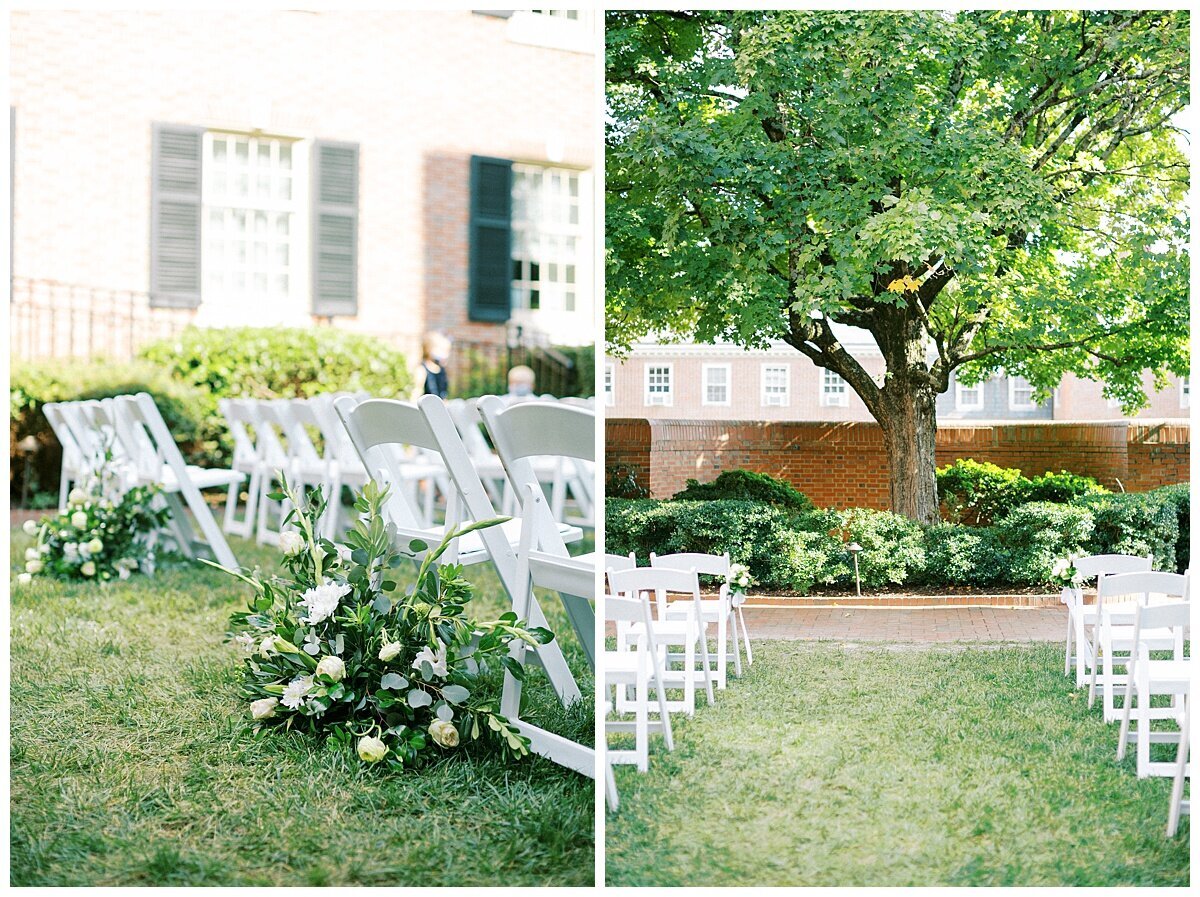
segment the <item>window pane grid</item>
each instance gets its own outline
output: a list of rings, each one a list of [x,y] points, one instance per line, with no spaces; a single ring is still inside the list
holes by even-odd
[[[514,164],[511,220],[513,273],[512,300],[514,308],[574,311],[576,306],[583,213],[581,206],[580,171],[523,164]]]

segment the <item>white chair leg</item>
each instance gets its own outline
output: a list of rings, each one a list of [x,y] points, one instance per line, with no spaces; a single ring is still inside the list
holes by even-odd
[[[717,641],[718,651],[716,676],[718,688],[723,689],[727,687],[726,678],[728,651],[728,643],[727,620],[723,614],[717,621]]]
[[[684,692],[685,712],[690,716],[695,713],[695,644],[690,644],[686,650],[684,667],[685,671]]]
[[[1167,831],[1167,837],[1173,837],[1177,834],[1181,814],[1184,808],[1183,792],[1187,773],[1189,745],[1189,714],[1185,711],[1178,746],[1174,779],[1171,795]]]
[[[1074,615],[1069,612],[1068,616],[1065,643],[1065,676],[1070,677],[1072,673],[1073,660],[1072,653],[1072,643],[1074,631]]]
[[[612,765],[606,758],[605,769],[605,778],[606,800],[609,811],[615,813],[619,807],[619,797]]]
[[[1135,687],[1131,687],[1127,692],[1125,700],[1123,704],[1117,752],[1118,763],[1124,759],[1128,742],[1130,738],[1131,712],[1131,707],[1136,697],[1138,703],[1141,703],[1140,695],[1138,695]],[[1139,728],[1134,737],[1140,741],[1145,739],[1141,729],[1141,722],[1139,718],[1138,724]]]
[[[729,615],[729,624],[733,653],[733,657],[735,674],[740,677],[742,674],[741,653],[741,649],[739,633],[738,618],[735,610],[731,608]]]
[[[1139,684],[1143,687],[1138,695],[1137,707],[1131,711],[1137,713],[1137,730],[1135,747],[1137,759],[1137,778],[1144,778],[1150,775],[1150,747],[1152,743],[1149,683],[1146,678]],[[1131,677],[1125,696],[1124,703],[1129,704],[1131,700],[1131,696],[1135,689]]]
[[[751,665],[753,661],[751,642],[749,633],[746,624],[742,607],[739,606],[737,610],[743,637],[745,642],[746,662],[747,666]]]
[[[648,770],[648,752],[649,736],[648,713],[648,677],[645,670],[641,669],[638,673],[636,685],[635,732],[635,748],[637,756],[637,770],[644,772]]]

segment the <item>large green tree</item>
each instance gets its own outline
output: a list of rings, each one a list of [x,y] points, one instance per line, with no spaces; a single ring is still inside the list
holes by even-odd
[[[1161,387],[1168,373],[1186,374],[1188,352],[1187,159],[1176,123],[1188,100],[1189,17],[1187,11],[897,12],[610,12],[607,18],[607,319],[609,347],[618,353],[649,331],[758,346],[779,338],[847,381],[882,427],[889,457],[893,509],[925,522],[935,520],[935,402],[956,377],[971,383],[1000,369],[1029,378],[1044,398],[1067,371],[1098,381],[1130,411],[1144,406],[1143,370]],[[835,321],[871,332],[886,363],[886,376],[876,379],[837,341]]]

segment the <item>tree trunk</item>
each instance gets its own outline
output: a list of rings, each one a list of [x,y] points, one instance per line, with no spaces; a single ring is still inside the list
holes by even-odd
[[[882,429],[889,464],[891,509],[896,513],[902,514],[926,525],[936,523],[939,518],[935,473],[936,467],[936,392],[928,383],[907,381],[895,376],[881,392],[881,412],[877,417]]]

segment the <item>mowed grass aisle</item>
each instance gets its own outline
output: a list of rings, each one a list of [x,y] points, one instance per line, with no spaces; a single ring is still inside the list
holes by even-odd
[[[1164,838],[1170,779],[1136,779],[1132,758],[1115,763],[1117,730],[1086,707],[1086,692],[1074,692],[1063,675],[1061,647],[988,648],[841,647],[837,644],[774,641],[755,646],[755,666],[689,721],[679,717],[674,754],[657,744],[648,773],[617,767],[621,809],[607,818],[606,876],[612,885],[1187,885],[1189,873],[1187,818],[1177,839]]]
[[[223,642],[228,615],[244,607],[248,587],[219,572],[199,565],[102,587],[44,582],[13,590],[11,653],[11,883],[15,885],[336,885],[591,885],[593,878],[594,782],[539,758],[510,763],[487,759],[473,748],[423,769],[398,774],[364,768],[307,736],[271,733],[254,740],[245,703],[238,698],[239,662],[236,648]],[[563,712],[541,673],[535,673],[528,703],[535,717],[564,734],[592,742],[591,701]],[[502,611],[495,576],[481,565],[475,569],[477,615]],[[575,670],[587,668],[558,603],[543,602]],[[234,540],[240,562],[274,570],[276,553]],[[15,530],[13,556],[19,559],[32,540]],[[593,689],[591,677],[579,683],[585,696]]]

